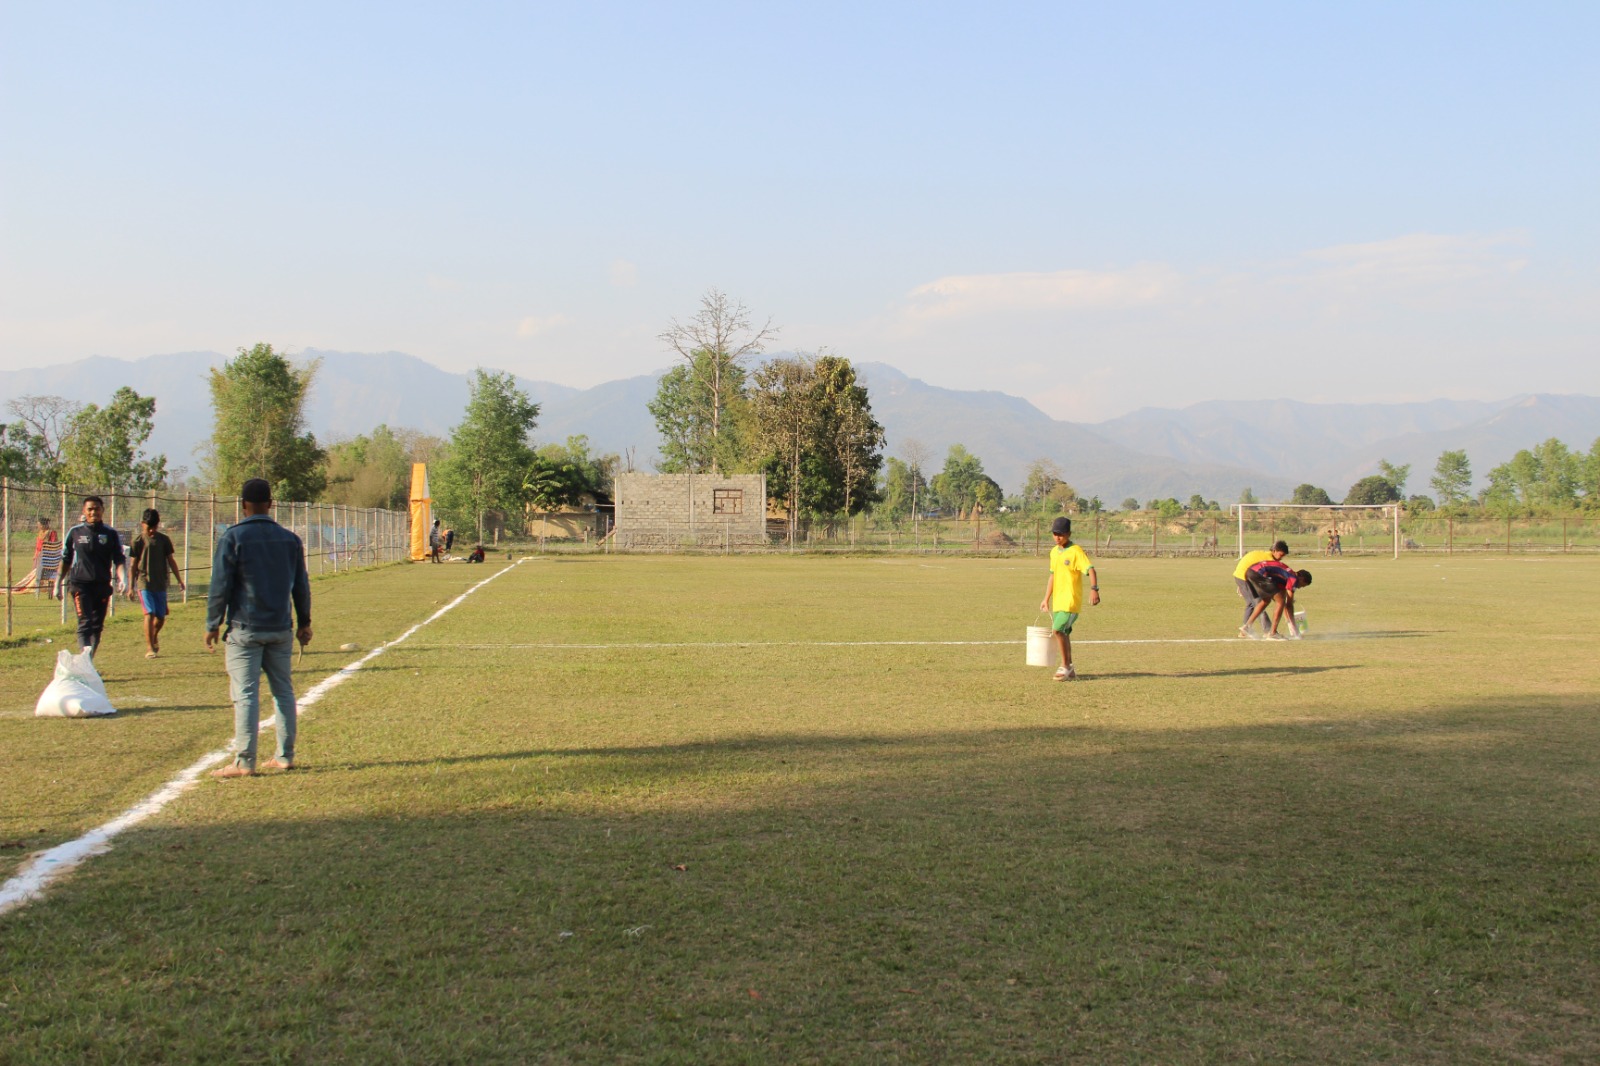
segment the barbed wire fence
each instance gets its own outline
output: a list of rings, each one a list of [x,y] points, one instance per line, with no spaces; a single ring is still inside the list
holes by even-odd
[[[44,486],[16,484],[5,478],[0,488],[4,530],[5,634],[9,638],[19,630],[61,626],[69,620],[66,598],[56,602],[51,595],[59,564],[59,553],[66,531],[81,520],[82,497],[97,494],[105,503],[103,522],[118,531],[126,551],[138,536],[141,517],[147,508],[160,512],[160,529],[172,540],[185,587],[171,600],[181,604],[208,594],[213,553],[222,533],[242,518],[238,497],[151,490],[137,492],[80,486]],[[312,576],[380,566],[410,558],[410,518],[407,512],[324,503],[276,501],[272,513],[275,520],[301,537],[308,571]],[[110,612],[138,608],[114,595]]]

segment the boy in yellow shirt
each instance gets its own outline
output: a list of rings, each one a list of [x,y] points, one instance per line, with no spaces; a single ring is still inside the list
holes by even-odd
[[[1233,574],[1239,596],[1245,601],[1243,624],[1239,630],[1239,636],[1255,640],[1251,624],[1257,616],[1256,607],[1259,599],[1246,579],[1251,567],[1262,562],[1281,563],[1284,556],[1291,552],[1285,540],[1277,540],[1271,549],[1248,552],[1239,559]],[[1270,633],[1269,621],[1263,614],[1260,618],[1263,636]]]
[[[1062,664],[1053,677],[1057,681],[1071,681],[1078,677],[1073,665],[1070,635],[1082,607],[1082,577],[1087,574],[1090,580],[1090,605],[1099,605],[1100,599],[1096,570],[1083,549],[1070,541],[1071,520],[1063,515],[1054,519],[1052,533],[1056,543],[1050,553],[1050,572],[1040,609],[1052,611],[1052,628],[1060,647]]]

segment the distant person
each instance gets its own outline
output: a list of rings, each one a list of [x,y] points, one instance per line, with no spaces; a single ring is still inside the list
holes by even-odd
[[[1087,573],[1090,583],[1090,604],[1099,605],[1100,599],[1096,570],[1083,549],[1071,541],[1071,519],[1062,516],[1054,519],[1051,530],[1056,544],[1051,550],[1049,560],[1049,576],[1039,610],[1052,612],[1052,629],[1059,645],[1062,664],[1054,674],[1055,681],[1070,681],[1078,678],[1073,663],[1070,636],[1081,610],[1082,600],[1082,579]]]
[[[1332,554],[1342,556],[1342,539],[1339,531],[1334,531],[1331,544]]]
[[[130,599],[140,603],[144,616],[144,631],[147,647],[146,658],[155,658],[159,653],[159,636],[169,612],[167,593],[170,577],[176,577],[180,590],[186,587],[176,562],[174,545],[168,536],[159,530],[160,514],[153,508],[144,510],[141,520],[141,534],[130,546]]]
[[[444,530],[443,551],[447,554],[451,551],[455,535],[453,529],[447,528]]]
[[[484,563],[486,555],[483,545],[477,544],[469,554],[466,560],[469,563]]]
[[[1280,540],[1275,542],[1270,550],[1260,550],[1247,553],[1240,558],[1233,573],[1238,595],[1245,601],[1243,621],[1238,633],[1242,637],[1251,638],[1250,625],[1256,614],[1257,599],[1247,579],[1249,568],[1263,562],[1280,562],[1291,551],[1285,541]],[[1263,635],[1269,632],[1268,622],[1264,617],[1261,621]]]
[[[430,562],[435,563],[441,562],[441,554],[443,546],[443,540],[440,528],[440,520],[434,519],[429,535],[429,548]]]
[[[234,763],[211,773],[220,780],[256,774],[261,678],[264,671],[275,703],[276,757],[265,764],[267,768],[289,770],[295,766],[297,710],[292,680],[292,653],[296,639],[303,646],[312,641],[311,600],[301,538],[273,520],[270,484],[262,478],[246,480],[239,495],[243,519],[226,530],[216,543],[207,611],[205,647],[213,653],[223,626],[222,638],[235,713]]]
[[[1293,614],[1297,590],[1311,586],[1312,574],[1305,570],[1295,571],[1278,562],[1266,561],[1254,565],[1249,569],[1247,579],[1256,596],[1256,614],[1264,615],[1269,603],[1277,607],[1267,635],[1269,639],[1283,639],[1276,631],[1286,612],[1289,619],[1290,639],[1299,639],[1300,633]],[[1248,634],[1253,617],[1247,620],[1242,631]]]
[[[61,548],[58,534],[48,517],[41,516],[37,518],[38,534],[36,539],[33,563],[35,574],[35,592],[36,598],[43,588],[46,574],[55,575],[59,570],[61,562]]]
[[[54,598],[62,598],[64,585],[70,585],[78,624],[78,640],[81,648],[95,655],[98,649],[112,596],[126,587],[124,579],[126,558],[118,533],[102,522],[104,504],[100,496],[88,495],[82,501],[82,522],[68,530],[54,588]]]

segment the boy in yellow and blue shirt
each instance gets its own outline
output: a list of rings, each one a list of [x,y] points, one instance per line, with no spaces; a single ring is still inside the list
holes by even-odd
[[[1100,599],[1096,570],[1084,550],[1070,540],[1071,520],[1062,515],[1054,520],[1051,531],[1056,543],[1049,556],[1050,572],[1040,609],[1052,611],[1052,628],[1060,647],[1062,664],[1053,677],[1059,682],[1077,679],[1072,657],[1070,635],[1081,610],[1083,597],[1082,578],[1087,574],[1089,578],[1090,605],[1099,605]]]

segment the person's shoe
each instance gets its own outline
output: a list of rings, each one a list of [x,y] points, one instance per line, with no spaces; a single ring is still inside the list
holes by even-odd
[[[1259,639],[1256,635],[1254,631],[1246,627],[1242,626],[1237,630],[1240,637],[1245,639],[1254,640]]]
[[[1078,676],[1074,667],[1070,665],[1065,668],[1066,672],[1065,680],[1069,681],[1076,680]]]
[[[1062,666],[1055,671],[1053,678],[1056,681],[1066,681],[1070,679],[1072,675],[1068,667]]]
[[[1266,639],[1278,641],[1289,639],[1283,635],[1273,631],[1267,635]]]
[[[153,650],[145,652],[145,659],[152,659],[156,658],[158,653]]]
[[[256,776],[256,770],[235,764],[212,771],[210,776],[216,779],[223,780],[243,777]]]
[[[274,758],[262,764],[264,768],[276,770],[289,771],[294,769],[296,764],[291,760],[286,760],[279,758]]]

